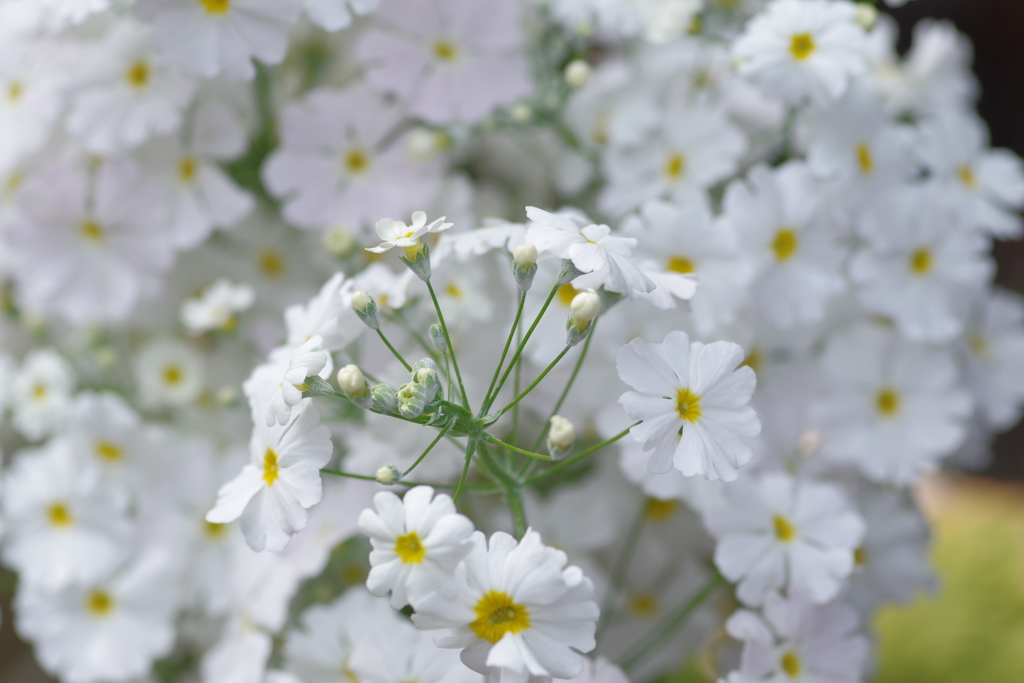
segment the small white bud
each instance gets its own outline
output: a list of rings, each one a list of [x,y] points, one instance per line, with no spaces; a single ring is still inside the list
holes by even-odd
[[[871,30],[877,21],[879,14],[877,8],[872,4],[865,2],[860,2],[855,4],[855,10],[854,19],[857,24],[867,31]]]
[[[230,406],[236,403],[239,397],[239,393],[235,387],[229,385],[225,385],[218,389],[215,394],[215,399],[218,404],[222,406]]]
[[[570,88],[577,90],[584,87],[588,83],[591,73],[590,65],[585,61],[581,59],[575,59],[566,66],[564,73],[564,77],[565,81]]]
[[[376,478],[379,483],[390,486],[398,483],[401,479],[401,473],[393,464],[387,464],[379,467],[376,473]]]
[[[353,309],[364,323],[373,330],[380,330],[380,323],[377,314],[377,306],[375,301],[371,295],[364,291],[357,291],[353,293],[351,303]]]
[[[387,384],[381,383],[375,386],[371,391],[371,410],[380,413],[389,413],[397,410],[398,404],[396,393],[394,389]]]
[[[433,323],[429,329],[429,335],[432,345],[441,353],[447,353],[447,344],[442,326],[438,323]]]
[[[548,433],[547,444],[549,452],[553,458],[558,459],[564,458],[574,447],[576,439],[575,427],[571,421],[559,415],[555,415],[550,420],[550,427]]]
[[[576,326],[581,329],[591,322],[601,311],[601,301],[599,295],[592,289],[588,289],[576,294],[570,305],[572,319]]]
[[[349,364],[339,369],[337,376],[337,380],[340,387],[343,392],[354,399],[365,398],[369,395],[369,388],[368,383],[359,367],[353,364]]]
[[[358,246],[357,240],[351,230],[347,226],[339,225],[330,228],[325,231],[322,238],[322,244],[325,250],[334,256],[341,258],[351,255],[355,251]]]
[[[413,160],[421,163],[429,161],[446,146],[446,139],[443,134],[424,128],[417,128],[409,133],[407,140],[407,150],[409,155]]]
[[[533,244],[525,243],[516,247],[513,253],[513,258],[516,264],[522,268],[527,269],[536,264],[538,256],[538,250]]]
[[[512,107],[510,114],[513,121],[522,124],[528,123],[533,118],[533,112],[531,107],[524,103],[518,103]]]

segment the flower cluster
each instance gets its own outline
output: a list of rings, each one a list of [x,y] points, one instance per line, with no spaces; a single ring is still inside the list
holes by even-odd
[[[929,533],[911,488],[939,468],[983,468],[991,438],[1024,414],[1024,299],[993,286],[992,241],[1024,235],[1024,162],[988,145],[966,40],[946,23],[921,23],[906,56],[897,54],[895,25],[870,4],[826,0],[0,0],[0,439],[6,454],[0,490],[0,560],[18,575],[14,625],[48,673],[68,683],[345,683],[508,683],[649,681],[697,656],[717,663],[722,681],[864,680],[870,658],[872,613],[930,588]],[[719,652],[723,632],[738,643]]]

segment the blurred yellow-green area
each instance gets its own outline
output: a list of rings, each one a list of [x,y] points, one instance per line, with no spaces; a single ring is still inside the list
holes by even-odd
[[[940,583],[935,595],[921,595],[912,605],[883,608],[875,622],[879,641],[879,669],[874,683],[1024,683],[1024,487],[979,481],[934,479],[923,485],[920,498],[933,524],[935,536],[932,559]]]

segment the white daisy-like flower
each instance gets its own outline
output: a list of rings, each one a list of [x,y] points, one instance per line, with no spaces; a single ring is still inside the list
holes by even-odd
[[[637,391],[626,392],[619,399],[629,417],[644,422],[631,428],[631,436],[651,453],[647,463],[649,471],[661,473],[674,467],[687,476],[702,475],[711,480],[731,481],[737,478],[737,469],[749,463],[754,454],[741,437],[753,437],[760,433],[761,425],[753,409],[748,405],[756,384],[754,372],[748,367],[737,367],[745,360],[742,348],[731,342],[691,343],[686,332],[676,331],[669,333],[661,344],[651,344],[639,338],[622,347],[616,359],[619,378]]]
[[[584,660],[580,653],[590,652],[595,646],[594,636],[599,610],[593,599],[594,586],[577,566],[569,566],[564,552],[543,545],[538,532],[528,529],[520,543],[504,532],[493,533],[489,543],[481,532],[473,532],[473,550],[454,571],[458,592],[454,599],[437,592],[415,600],[413,621],[420,629],[447,631],[435,640],[440,647],[463,649],[461,661],[478,673],[496,675],[506,683],[524,683],[532,677],[572,678],[583,672]]]
[[[308,522],[308,509],[320,501],[322,494],[322,485],[319,471],[330,459],[333,448],[329,430],[322,426],[318,427],[319,413],[308,401],[292,413],[292,417],[284,426],[273,423],[266,425],[267,406],[256,399],[253,403],[254,429],[250,442],[250,461],[236,478],[221,487],[216,506],[205,516],[208,522],[222,524],[241,519],[241,527],[247,542],[253,550],[279,552],[286,547],[292,535],[302,530]]]
[[[455,567],[473,547],[470,537],[474,530],[472,521],[457,513],[450,497],[444,494],[434,497],[434,490],[428,486],[418,486],[409,490],[402,499],[388,491],[377,493],[374,499],[375,511],[367,508],[359,516],[359,529],[370,538],[373,549],[370,555],[371,570],[367,580],[367,587],[373,595],[384,596],[390,591],[392,608],[400,609],[420,595],[435,591],[454,595],[453,579]]]
[[[708,506],[703,512],[706,527],[718,541],[715,552],[715,565],[729,581],[737,583],[737,597],[745,604],[760,606],[774,591],[785,589],[788,594],[819,604],[829,601],[837,594],[854,567],[854,553],[863,539],[865,526],[842,492],[836,487],[779,473],[766,475],[751,481],[740,482],[724,488],[721,500]]]
[[[842,96],[851,80],[867,70],[867,47],[865,31],[856,23],[854,3],[825,0],[774,0],[764,11],[748,23],[745,31],[733,44],[733,55],[738,61],[740,73],[756,82],[765,93],[791,104],[798,104],[808,99],[819,104],[834,101]]]
[[[168,338],[154,340],[145,346],[136,356],[134,366],[141,402],[152,407],[183,407],[193,402],[203,389],[204,369],[203,357],[190,346],[177,340]]]
[[[531,221],[526,237],[527,243],[532,244],[541,252],[548,252],[562,259],[570,260],[581,273],[596,273],[608,290],[625,294],[636,291],[646,293],[654,291],[655,283],[642,272],[632,259],[637,243],[636,238],[613,236],[608,226],[594,224],[580,215],[569,213],[553,214],[534,207],[527,207],[527,214]]]
[[[13,412],[13,421],[15,428],[30,440],[37,440],[50,433],[63,418],[71,402],[71,395],[76,383],[73,369],[67,361],[53,349],[43,348],[31,350],[13,377],[11,393],[9,401]]]
[[[298,19],[302,6],[302,0],[175,0],[139,0],[135,10],[141,18],[152,25],[152,42],[157,51],[188,74],[198,77],[211,78],[221,75],[237,80],[250,80],[255,74],[253,58],[268,64],[278,64],[284,59],[288,43],[287,28]]]
[[[444,222],[444,216],[433,221],[428,224],[426,212],[417,211],[412,214],[412,221],[410,225],[388,218],[380,219],[376,224],[376,231],[379,238],[383,241],[376,247],[366,249],[373,253],[383,253],[395,247],[401,247],[410,259],[414,257],[416,252],[421,249],[420,238],[427,234],[440,233],[450,228],[453,224]]]
[[[267,426],[286,424],[290,421],[294,407],[301,402],[306,378],[320,374],[329,365],[330,357],[323,349],[323,339],[319,336],[314,336],[297,348],[285,347],[276,351],[271,354],[270,364],[261,367],[266,369],[265,376],[272,380],[273,388],[264,419]],[[254,376],[265,374],[258,369],[254,372]]]
[[[215,330],[231,331],[237,325],[237,314],[250,308],[255,301],[255,292],[249,285],[237,285],[222,277],[204,289],[198,296],[187,299],[183,302],[180,313],[180,319],[191,334],[200,334]]]
[[[67,77],[64,71],[64,56],[58,53],[48,41],[19,39],[4,33],[0,46],[0,93],[7,93],[0,100],[0,170],[7,171],[40,149],[49,139],[52,129],[62,110]],[[0,25],[4,24],[0,15]]]
[[[997,430],[1005,429],[1017,422],[1024,407],[1024,305],[1019,294],[996,288],[988,298],[979,303],[968,327],[965,340],[967,363],[967,378],[973,390],[979,410],[988,426]]]

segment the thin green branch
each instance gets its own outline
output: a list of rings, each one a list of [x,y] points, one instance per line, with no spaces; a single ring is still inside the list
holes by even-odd
[[[359,480],[378,482],[377,478],[373,476],[362,475],[325,468],[319,472]],[[456,485],[442,483],[428,482],[399,481],[395,484],[410,487],[423,485],[441,489],[455,489]],[[503,490],[501,487],[495,486],[468,484],[462,487],[467,490],[473,490],[485,493],[497,492]]]
[[[513,339],[515,338],[524,307],[525,301],[525,292],[520,292],[519,301],[515,317],[507,339],[493,376],[484,398],[484,405],[489,405],[488,400],[494,388],[504,364],[504,362]]]
[[[568,459],[560,462],[549,469],[525,481],[523,485],[531,485],[552,474],[571,465],[594,452],[621,439],[628,434],[632,427],[641,423],[638,422],[613,437],[588,448]]]
[[[524,398],[532,392],[532,391],[560,361],[572,347],[566,346],[558,355],[525,390],[514,399],[511,403],[507,405],[498,412],[497,418],[503,415],[517,404]]]
[[[554,460],[550,456],[522,449],[502,441],[489,434],[484,434],[483,438],[490,443],[501,446],[509,450],[539,460],[552,461]]]
[[[528,527],[521,493],[519,489],[509,489],[507,492],[507,498],[513,520],[514,532],[517,539],[521,540],[525,533]]]
[[[448,329],[440,306],[431,283],[428,279],[426,284],[440,322],[447,346],[447,354],[451,359],[460,389],[463,406],[468,409],[470,406],[453,345],[452,345]]]
[[[464,487],[470,465],[476,448],[477,438],[470,438],[467,443],[464,467],[453,497],[453,502],[457,502],[460,495]]]
[[[543,424],[537,440],[532,446],[532,450],[537,451],[542,443],[550,427],[550,421],[552,416],[556,415],[564,403],[580,371],[589,350],[591,342],[595,335],[595,328],[599,319],[595,319],[573,371],[564,389],[547,419]]]
[[[442,438],[444,438],[451,426],[447,425],[439,432],[437,436],[428,446],[412,465],[401,474],[403,478],[413,471]]]
[[[600,620],[598,624],[595,637],[600,648],[602,635],[610,624],[615,610],[616,602],[625,582],[631,560],[638,542],[642,534],[643,527],[647,519],[647,515],[650,505],[650,499],[644,498],[638,513],[630,527],[624,546],[617,558],[612,574],[610,586],[601,607],[600,614]]]
[[[376,329],[377,332],[380,338],[391,351],[396,358],[400,361],[407,371],[412,372],[412,367],[389,341],[384,334],[382,330]]]

